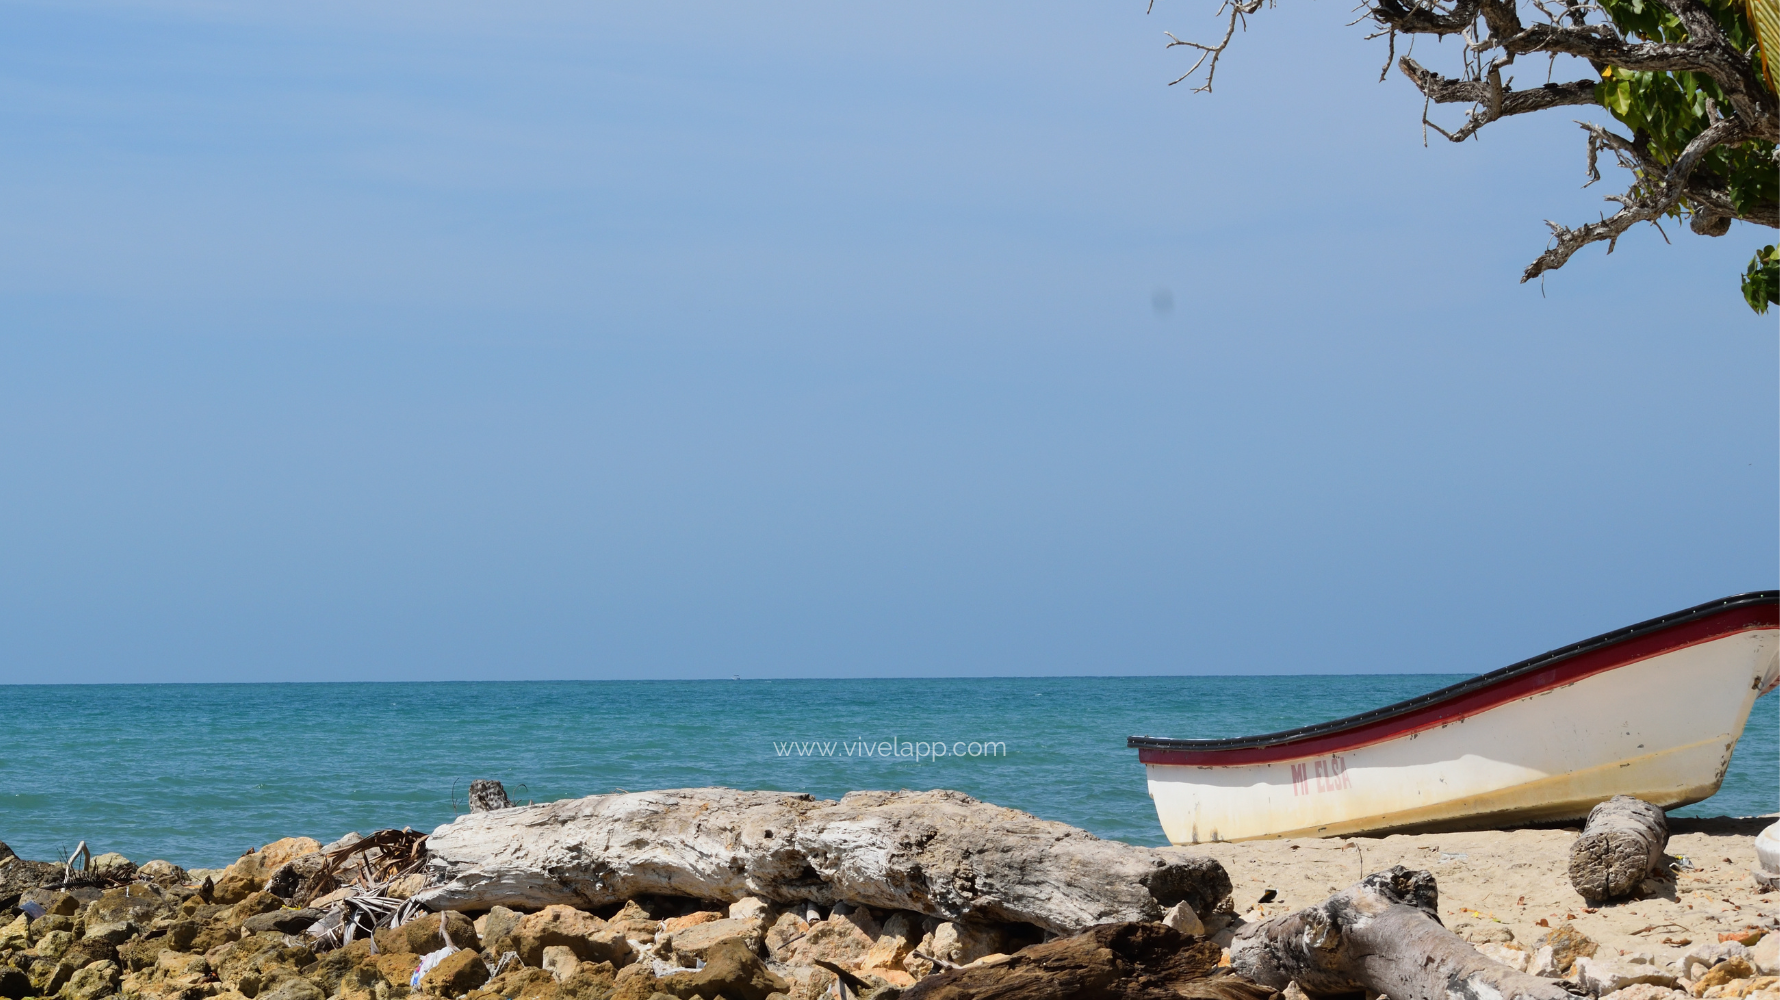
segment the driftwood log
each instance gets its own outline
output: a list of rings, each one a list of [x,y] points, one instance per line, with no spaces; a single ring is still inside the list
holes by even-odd
[[[1398,867],[1370,875],[1320,904],[1240,929],[1230,947],[1233,969],[1257,983],[1282,990],[1294,980],[1309,997],[1384,993],[1394,1000],[1571,1000],[1570,994],[1554,981],[1523,973],[1487,958],[1440,923],[1437,913],[1437,887],[1431,873]]]
[[[1160,923],[1128,923],[1097,926],[1083,934],[1025,948],[1007,958],[927,976],[902,994],[902,1000],[1184,1000],[1271,1000],[1278,992],[1247,981],[1218,967],[1222,949],[1214,943],[1186,936]]]
[[[1646,878],[1663,870],[1663,858],[1668,836],[1666,817],[1662,809],[1634,797],[1619,795],[1597,805],[1589,814],[1583,832],[1571,846],[1568,868],[1569,879],[1579,894],[1591,901],[1615,899],[1631,895]]]
[[[825,907],[840,902],[919,913],[953,921],[1024,923],[1065,936],[1100,923],[1158,920],[1179,901],[1206,915],[1228,899],[1232,882],[1217,860],[1180,851],[1129,846],[954,792],[854,792],[839,800],[817,800],[806,794],[705,788],[605,795],[463,815],[432,832],[427,841],[432,888],[415,897],[430,909],[536,908],[559,903],[591,908],[650,894],[730,901],[751,896],[782,904],[808,901]]]

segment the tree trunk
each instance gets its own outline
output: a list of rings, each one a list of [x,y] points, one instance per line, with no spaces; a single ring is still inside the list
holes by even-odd
[[[706,788],[608,795],[466,814],[432,832],[427,841],[433,886],[416,897],[432,909],[536,908],[560,902],[590,909],[651,893],[730,902],[749,895],[784,904],[807,901],[826,906],[840,902],[919,913],[947,920],[1030,924],[1055,934],[1072,934],[1094,924],[1157,919],[1181,900],[1198,913],[1209,914],[1230,897],[1230,878],[1216,860],[1175,850],[1134,847],[949,791],[852,793],[837,801],[819,801],[806,794]]]
[[[1645,879],[1661,870],[1668,833],[1665,814],[1661,809],[1634,797],[1619,795],[1597,805],[1590,813],[1583,832],[1571,847],[1568,872],[1572,885],[1585,899],[1596,901],[1620,898],[1632,894]]]
[[[1277,991],[1253,984],[1218,968],[1221,950],[1216,944],[1194,938],[1157,923],[1127,923],[1095,927],[1080,935],[1029,947],[1000,960],[930,975],[902,994],[902,1000],[1168,1000],[1273,1000]]]
[[[1382,992],[1395,1000],[1571,1000],[1570,994],[1554,981],[1522,973],[1487,958],[1438,922],[1436,881],[1430,873],[1398,867],[1372,874],[1320,904],[1241,929],[1230,946],[1234,970],[1264,986],[1282,990],[1293,981],[1311,998]]]

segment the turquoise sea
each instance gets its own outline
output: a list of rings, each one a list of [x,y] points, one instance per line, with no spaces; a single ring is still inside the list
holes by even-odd
[[[1462,679],[1453,675],[1336,676],[177,685],[0,687],[0,838],[25,857],[49,859],[86,840],[94,853],[118,850],[139,863],[159,856],[188,867],[224,865],[249,847],[294,834],[329,840],[349,831],[408,826],[429,830],[463,809],[464,789],[471,778],[499,778],[517,798],[542,801],[611,791],[707,785],[805,791],[829,798],[854,789],[950,788],[1136,844],[1164,844],[1128,734],[1211,737],[1265,732],[1335,718],[1407,698]],[[1754,815],[1780,809],[1780,697],[1759,700],[1720,794],[1684,811],[1688,815]],[[1006,752],[920,760],[779,749],[792,742],[851,742],[1004,743]]]

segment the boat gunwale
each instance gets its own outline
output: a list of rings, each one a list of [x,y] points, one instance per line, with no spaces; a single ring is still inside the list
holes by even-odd
[[[1416,697],[1351,716],[1267,734],[1213,739],[1184,739],[1142,736],[1127,737],[1128,749],[1200,752],[1278,747],[1332,735],[1424,711],[1443,702],[1457,700],[1578,657],[1722,613],[1765,604],[1780,605],[1780,591],[1768,590],[1733,595],[1611,631],[1538,655]]]

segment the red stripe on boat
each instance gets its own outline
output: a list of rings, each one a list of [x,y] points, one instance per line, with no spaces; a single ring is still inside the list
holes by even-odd
[[[1780,604],[1768,602],[1753,606],[1737,607],[1569,657],[1549,667],[1523,674],[1400,715],[1292,742],[1264,746],[1208,750],[1139,749],[1139,758],[1142,763],[1193,766],[1229,766],[1279,762],[1354,750],[1458,721],[1520,699],[1660,654],[1747,631],[1780,627]]]

